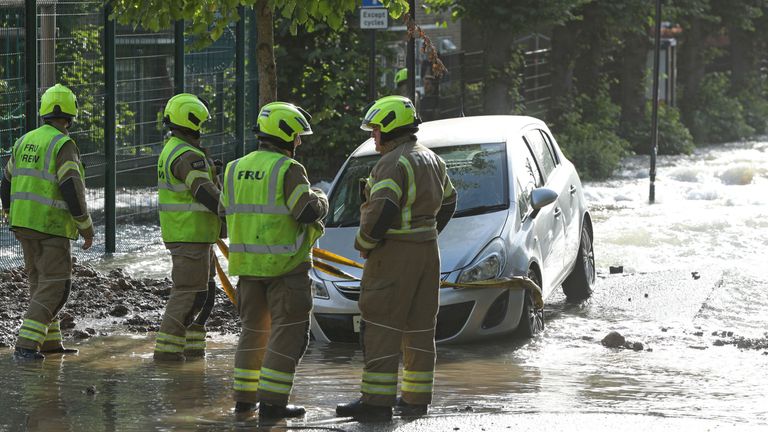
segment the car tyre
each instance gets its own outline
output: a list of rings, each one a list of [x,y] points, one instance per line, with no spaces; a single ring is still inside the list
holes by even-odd
[[[595,282],[595,269],[593,243],[592,235],[586,224],[583,224],[578,252],[574,268],[570,274],[565,280],[562,285],[563,291],[569,302],[577,302],[588,299],[591,296]]]
[[[516,338],[523,339],[529,339],[534,337],[544,329],[544,309],[536,307],[532,296],[529,290],[526,290],[524,295],[523,308],[518,325],[513,334]],[[534,270],[530,269],[528,273],[528,278],[541,287],[541,280]]]

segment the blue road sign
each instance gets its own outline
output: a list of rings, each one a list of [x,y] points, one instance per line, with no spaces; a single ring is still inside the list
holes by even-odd
[[[379,8],[383,7],[383,5],[380,0],[362,0],[362,7],[365,8]]]

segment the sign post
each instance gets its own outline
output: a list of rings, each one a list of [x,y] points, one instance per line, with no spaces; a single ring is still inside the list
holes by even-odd
[[[376,81],[377,77],[376,70],[376,29],[386,29],[388,26],[388,11],[383,6],[380,0],[363,0],[360,12],[360,28],[369,32],[370,46],[369,71],[369,92],[371,100],[375,100],[377,95],[376,92]]]

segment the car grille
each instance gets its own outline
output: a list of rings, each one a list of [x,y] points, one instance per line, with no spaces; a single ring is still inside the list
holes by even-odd
[[[346,298],[350,300],[357,301],[359,300],[360,292],[360,287],[359,282],[333,282],[333,284],[340,293]]]
[[[352,343],[359,343],[359,334],[354,332],[353,321],[353,315],[345,314],[321,314],[315,313],[314,317],[328,339],[333,342]]]
[[[360,281],[355,281],[353,282],[332,282],[336,289],[346,298],[353,301],[358,301],[360,294]],[[441,280],[445,280],[450,273],[441,273]]]
[[[474,301],[449,305],[440,307],[437,318],[436,335],[436,340],[440,340],[447,339],[456,335],[464,326],[471,313],[474,306]],[[331,342],[354,343],[359,343],[359,334],[354,332],[353,321],[353,315],[349,314],[323,314],[315,313],[314,317],[323,332]]]

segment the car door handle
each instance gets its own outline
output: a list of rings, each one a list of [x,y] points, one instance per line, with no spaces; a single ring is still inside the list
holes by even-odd
[[[562,212],[560,208],[558,207],[556,207],[554,211],[554,217],[558,219]]]
[[[569,193],[572,195],[574,195],[576,193],[577,189],[575,186],[576,185],[571,185],[569,189]]]

